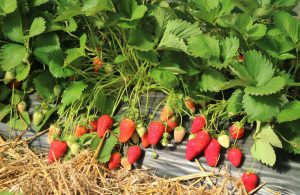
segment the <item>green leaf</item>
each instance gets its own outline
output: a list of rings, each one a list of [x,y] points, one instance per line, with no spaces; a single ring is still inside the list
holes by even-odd
[[[184,41],[184,40],[197,35],[201,33],[200,29],[199,31],[198,23],[191,24],[191,23],[182,20],[176,19],[177,20],[172,20],[167,23],[166,29],[160,42],[157,48],[158,49],[167,49],[183,51],[187,53],[187,47]]]
[[[162,86],[163,86],[170,89],[175,88],[177,85],[178,87],[179,82],[176,76],[172,72],[168,70],[152,69],[150,73],[150,75],[154,80],[154,81]]]
[[[136,1],[137,0],[130,0],[126,1],[122,1],[121,4],[121,11],[124,15],[124,20],[131,21],[137,20],[143,17],[146,11],[147,11],[147,7],[144,5],[138,5]]]
[[[292,101],[285,105],[284,106],[280,112],[277,117],[278,122],[281,123],[285,122],[292,121],[299,119],[300,119],[300,101],[294,100],[296,101]]]
[[[57,11],[58,15],[54,21],[55,22],[66,20],[72,17],[83,14],[82,10],[81,12],[82,7],[81,3],[77,2],[79,1],[69,0],[63,0],[65,1],[61,1],[57,2]],[[85,4],[87,4],[94,1],[90,0],[91,1],[85,1],[84,0]],[[93,5],[88,5],[91,7],[94,5],[92,4]]]
[[[48,2],[50,1],[48,0],[32,0],[32,6],[39,6]]]
[[[68,18],[67,21],[69,23],[66,24],[65,31],[70,32],[75,32],[78,27],[77,22],[72,18]],[[64,30],[64,29],[65,28],[61,29]]]
[[[151,35],[143,30],[141,26],[137,26],[136,28],[132,28],[130,31],[129,39],[128,41],[129,45],[131,45],[135,48],[142,51],[148,51],[153,49],[154,45],[153,39]]]
[[[93,99],[96,109],[103,114],[110,114],[113,108],[115,99],[114,97],[110,97],[106,95],[105,91],[103,89],[95,93],[94,100]]]
[[[11,109],[10,105],[1,104],[0,102],[0,121],[2,121],[5,117],[6,116],[10,113]]]
[[[255,11],[254,10],[260,7],[259,3],[255,0],[246,0],[248,1],[242,0],[233,0],[233,1],[237,7],[244,11],[245,12],[249,14],[251,14]]]
[[[136,7],[133,11],[131,18],[131,20],[135,20],[139,19],[143,17],[147,10],[147,7],[144,5],[140,5]]]
[[[71,76],[74,72],[73,70],[68,67],[63,67],[64,63],[64,54],[61,48],[60,49],[60,44],[58,36],[55,34],[50,33],[48,34],[44,34],[39,36],[36,40],[35,45],[36,49],[34,50],[34,54],[37,60],[44,64],[48,65],[51,73],[56,77],[60,78],[61,77],[65,78],[66,77]]]
[[[80,146],[87,146],[91,145],[92,142],[96,135],[98,137],[97,133],[87,133],[85,134],[80,137],[78,142]]]
[[[17,1],[15,0],[0,0],[0,17],[1,15],[4,16],[7,14],[14,12],[17,8]]]
[[[299,129],[300,125],[300,120],[295,120],[297,121],[287,122],[279,124],[275,127],[278,131],[285,139],[286,140],[282,139],[283,148],[287,151],[294,154],[300,154],[300,133]],[[289,142],[285,141],[288,140]]]
[[[84,33],[80,38],[79,43],[80,41],[80,48],[71,48],[66,50],[66,57],[64,61],[64,67],[68,66],[70,64],[77,59],[85,55],[85,48],[87,39],[87,35]]]
[[[277,94],[265,96],[254,96],[246,93],[243,98],[243,106],[250,119],[254,120],[258,120],[267,122],[269,121],[279,113],[280,100],[280,96]]]
[[[215,24],[215,21],[219,13],[220,9],[218,8],[213,9],[209,11],[198,9],[200,10],[194,10],[193,7],[190,7],[187,11],[193,16],[200,20],[202,20],[211,24]]]
[[[256,140],[254,144],[251,149],[251,153],[254,158],[261,161],[263,163],[268,164],[266,165],[272,166],[275,164],[276,160],[276,154],[272,146],[267,142],[262,141],[260,140]]]
[[[266,85],[256,87],[254,86],[247,86],[246,85],[245,92],[250,94],[253,95],[268,95],[276,93],[283,89],[285,85],[285,80],[283,77],[277,76],[278,77],[273,77],[270,81],[265,84]]]
[[[205,73],[201,76],[201,80],[199,84],[201,90],[204,91],[211,91],[216,92],[220,91],[226,81],[226,79],[224,75],[220,72],[216,70],[212,70]]]
[[[11,89],[10,89],[5,85],[0,85],[0,101],[4,101],[11,93]]]
[[[114,135],[110,134],[109,137],[105,138],[105,140],[101,150],[98,157],[97,158],[100,162],[104,163],[109,161],[111,156],[112,151],[115,146],[118,142],[118,140]],[[92,150],[96,150],[101,140],[102,139],[97,136],[96,135],[92,142],[90,146],[90,147]]]
[[[72,49],[67,49],[65,53],[66,53],[66,57],[64,61],[64,65],[63,66],[65,67],[72,63],[72,62],[80,57],[82,57],[84,55],[81,51],[80,48],[70,48]]]
[[[243,13],[245,14],[229,14],[222,16],[221,16],[215,21],[221,26],[227,28],[232,28],[236,30],[242,34],[243,35],[247,35],[246,30],[247,26],[248,28],[252,26],[253,22],[253,21],[250,16],[250,15]]]
[[[247,37],[252,40],[258,40],[260,39],[266,34],[267,28],[265,25],[261,24],[255,24],[249,28],[246,28],[247,32]]]
[[[219,41],[213,37],[203,34],[202,34],[195,36],[191,37],[188,41],[188,50],[191,54],[192,56],[197,57],[205,58],[209,58],[213,56],[215,57],[219,57],[220,54]]]
[[[113,62],[117,64],[122,63],[128,60],[126,56],[122,55],[120,55],[116,56],[117,57],[113,60],[115,61]]]
[[[49,100],[54,97],[54,95],[53,90],[56,83],[55,84],[55,80],[52,75],[48,72],[44,72],[40,74],[33,79],[33,82],[35,89],[41,98],[45,100]]]
[[[82,2],[84,3],[83,4],[82,11],[83,12],[88,16],[96,14],[102,11],[113,11],[113,5],[111,1],[112,0],[86,0]]]
[[[267,124],[259,130],[259,131],[255,136],[255,141],[259,140],[263,142],[267,142],[273,146],[275,147],[282,148],[282,144],[279,138],[275,132],[274,131],[272,127],[268,124]]]
[[[248,52],[245,55],[245,59],[244,63],[234,63],[232,64],[233,68],[233,72],[242,80],[246,82],[248,84],[254,86],[260,86],[264,85],[268,82],[270,81],[274,74],[274,70],[271,63],[259,52],[253,50]]]
[[[24,131],[29,127],[30,123],[30,118],[28,112],[24,111],[25,112],[20,113],[21,118],[19,118],[19,119],[15,117],[11,118],[12,119],[8,122],[10,126],[10,128],[22,131]]]
[[[241,111],[242,110],[243,102],[242,104],[243,99],[243,95],[244,95],[243,91],[239,89],[236,89],[232,94],[230,98],[228,100],[227,111],[230,113],[235,114]]]
[[[17,106],[18,103],[21,102],[22,98],[23,100],[24,94],[22,91],[16,90],[15,91],[13,96],[11,96],[10,101],[11,105],[16,106]]]
[[[207,11],[211,11],[213,9],[217,8],[219,5],[219,0],[192,0],[193,3],[200,9]]]
[[[20,64],[26,56],[27,52],[26,48],[24,46],[16,44],[12,44],[10,43],[2,46],[2,47],[0,50],[0,66],[3,70],[7,71],[11,70]]]
[[[270,30],[269,30],[266,35],[261,39],[257,41],[256,40],[256,45],[258,45],[261,49],[265,50],[271,54],[273,56],[278,58],[282,55],[290,55],[285,53],[288,52],[295,48],[295,47],[291,39],[288,39],[278,28],[274,28]]]
[[[176,14],[175,14],[173,9],[169,7],[168,3],[166,7],[158,7],[158,6],[153,10],[153,14],[155,18],[156,25],[155,26],[155,33],[156,37],[160,38],[161,35],[165,29],[168,22],[168,21],[176,19]]]
[[[298,41],[299,37],[299,23],[297,19],[292,16],[288,13],[284,12],[279,12],[274,15],[274,22],[277,27],[284,33],[289,37],[290,37],[294,44],[296,44]]]
[[[81,97],[82,92],[86,89],[87,85],[81,81],[76,81],[78,82],[71,83],[64,91],[62,95],[62,98],[61,103],[64,105],[62,106],[66,106],[73,103]]]
[[[158,63],[158,59],[157,54],[153,51],[137,51],[137,57],[149,63],[155,64]]]
[[[20,64],[15,68],[16,76],[16,80],[21,81],[25,79],[26,79],[29,74],[30,70],[30,64],[20,63],[22,64]]]
[[[276,0],[274,3],[275,6],[278,7],[293,7],[297,5],[297,0]]]
[[[239,47],[239,39],[235,37],[229,37],[221,41],[220,46],[221,51],[221,55],[223,59],[224,64],[226,64],[225,68],[226,67],[229,61],[233,58],[237,56],[237,52]]]
[[[1,28],[2,28],[3,35],[4,35],[11,40],[16,42],[23,43],[24,41],[24,37],[22,27],[21,17],[19,11],[17,10],[7,15],[6,16],[3,20]]]
[[[45,19],[41,17],[38,17],[34,19],[31,25],[29,32],[29,37],[33,37],[38,35],[44,32],[46,28],[45,23],[46,25]]]
[[[84,33],[80,38],[79,42],[80,40],[80,51],[83,53],[85,50],[87,39],[87,35]]]

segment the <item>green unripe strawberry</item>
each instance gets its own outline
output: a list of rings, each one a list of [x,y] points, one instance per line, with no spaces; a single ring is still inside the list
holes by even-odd
[[[142,136],[146,133],[146,129],[142,124],[138,124],[137,127],[136,132],[137,130],[137,132],[140,137],[144,137]]]
[[[70,146],[71,153],[74,155],[78,155],[80,151],[80,145],[79,144],[75,142],[76,143],[72,143]]]
[[[9,83],[14,79],[15,79],[15,73],[11,71],[7,71],[4,76],[4,83],[5,85]]]
[[[106,74],[110,74],[113,73],[114,69],[113,71],[113,66],[110,64],[105,64],[104,67],[104,71]]]
[[[54,89],[54,95],[57,97],[59,97],[62,91],[62,89],[60,85],[55,85],[53,91]]]
[[[33,115],[33,124],[37,126],[41,123],[44,117],[42,113],[37,111],[35,111]]]
[[[219,144],[225,148],[228,148],[230,144],[230,139],[228,135],[224,134],[223,134],[219,136],[218,139]]]
[[[27,106],[26,102],[22,101],[19,103],[18,102],[17,108],[20,113],[25,111]]]

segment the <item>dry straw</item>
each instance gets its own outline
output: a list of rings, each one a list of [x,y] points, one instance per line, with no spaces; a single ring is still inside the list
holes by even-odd
[[[23,142],[14,146],[4,141],[0,137],[0,191],[19,192],[26,194],[163,194],[243,194],[247,194],[240,180],[231,176],[223,169],[218,170],[218,172],[206,172],[197,160],[200,169],[199,173],[168,179],[159,177],[155,175],[153,170],[136,169],[131,171],[126,170],[122,168],[112,171],[97,163],[92,163],[93,153],[87,150],[83,151],[78,155],[67,161],[48,164],[45,160],[45,155],[41,154],[38,155],[33,151]]]

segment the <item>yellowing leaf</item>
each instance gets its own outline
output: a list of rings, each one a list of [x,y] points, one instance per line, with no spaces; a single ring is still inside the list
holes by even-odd
[[[273,148],[268,142],[264,142],[264,141],[259,140],[255,142],[251,149],[251,153],[254,158],[261,161],[261,162],[266,164],[270,166],[272,166],[275,164],[276,160],[276,156],[275,152]]]

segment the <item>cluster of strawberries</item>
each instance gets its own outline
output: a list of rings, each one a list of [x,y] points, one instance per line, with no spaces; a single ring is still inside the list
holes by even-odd
[[[147,130],[141,122],[137,124],[134,120],[126,117],[121,120],[119,126],[119,142],[122,143],[128,142],[136,134],[141,138],[141,145],[145,148],[156,145],[160,142],[163,146],[167,145],[171,133],[173,132],[175,142],[180,143],[184,138],[186,131],[184,127],[178,125],[177,119],[173,110],[166,104],[163,108],[160,116],[160,120],[154,120],[150,122]],[[205,130],[207,120],[204,115],[198,115],[193,118],[190,133],[190,138],[187,142],[186,153],[186,160],[193,160],[204,151],[204,155],[209,166],[216,166],[218,163],[221,151],[221,147],[228,148],[230,144],[230,140],[229,136],[223,133],[219,135],[217,139],[212,137],[209,131]],[[127,151],[127,156],[122,157],[120,152],[113,152],[108,163],[108,168],[112,170],[117,168],[120,164],[125,168],[129,170],[131,169],[133,164],[139,159],[142,153],[141,147],[137,145],[131,145]],[[97,132],[97,135],[101,138],[113,127],[113,119],[108,115],[102,115],[96,120],[90,122],[91,129],[78,125],[75,129],[75,136],[80,137],[84,134],[90,132]],[[51,163],[63,156],[69,147],[65,141],[51,140],[51,145],[48,157],[48,162]],[[234,167],[239,167],[242,159],[242,153],[240,149],[234,146],[227,151],[227,157]],[[256,186],[259,178],[253,173],[243,173],[242,180],[246,187],[247,191],[253,190]],[[234,140],[241,139],[244,135],[244,128],[237,123],[235,123],[230,128],[230,135]],[[184,102],[186,106],[193,114],[195,111],[195,104],[189,99]],[[58,133],[56,129],[55,133]]]
[[[221,151],[221,147],[229,148],[230,144],[230,137],[222,132],[217,139],[210,136],[209,132],[205,130],[206,122],[206,118],[203,114],[199,116],[196,116],[192,122],[191,128],[191,132],[192,138],[188,140],[186,150],[186,160],[192,160],[199,156],[204,150],[204,155],[208,165],[214,167],[218,164]],[[234,146],[227,150],[227,158],[233,166],[238,167],[240,166],[243,155],[241,151],[238,147]],[[244,183],[245,187],[248,192],[252,191],[257,186],[258,182],[258,177],[255,173],[247,172],[242,175],[242,182]],[[239,122],[235,122],[237,123],[232,124],[229,130],[230,135],[232,139],[237,140],[243,138],[245,131],[243,127],[241,126]]]

